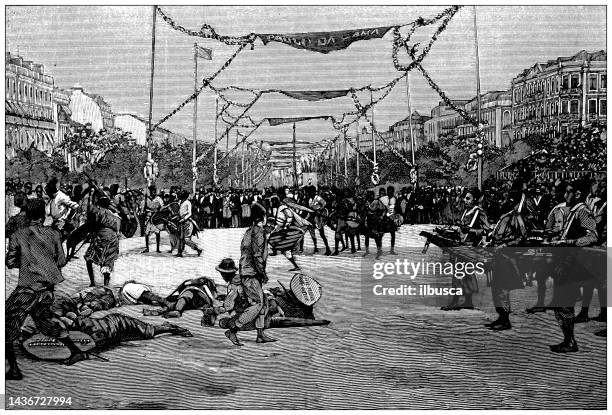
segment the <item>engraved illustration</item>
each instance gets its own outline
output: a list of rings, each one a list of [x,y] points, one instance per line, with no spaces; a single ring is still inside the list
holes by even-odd
[[[607,261],[607,92],[606,5],[505,6],[343,5],[208,6],[150,5],[10,5],[5,7],[5,409],[337,410],[342,409],[606,409]]]

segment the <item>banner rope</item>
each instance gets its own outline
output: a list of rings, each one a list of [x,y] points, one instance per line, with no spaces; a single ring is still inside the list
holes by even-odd
[[[219,164],[224,160],[230,156],[239,146],[247,140],[249,136],[253,134],[259,127],[263,122],[263,120],[255,126],[247,135],[242,136],[242,139],[237,143],[235,145],[232,149],[228,150],[228,151],[221,159],[217,161],[217,164]]]
[[[246,46],[246,44],[242,44],[234,53],[223,65],[220,69],[208,78],[204,78],[200,87],[192,94],[188,97],[172,111],[155,124],[151,129],[152,132],[154,130],[174,115],[190,102],[198,97],[199,95],[218,75],[229,66],[236,57]]]
[[[221,136],[216,138],[212,146],[204,153],[196,158],[195,163],[196,164],[198,163],[212,151],[220,141],[228,135],[232,128],[234,128],[238,123],[238,122],[246,112],[248,112],[253,105],[257,102],[260,96],[257,96],[251,103],[248,108],[246,108],[243,112],[233,124],[226,128],[225,132]]]
[[[175,30],[190,36],[200,37],[206,39],[213,39],[228,45],[244,45],[251,44],[252,49],[254,46],[254,42],[257,35],[254,32],[244,36],[228,36],[218,35],[213,27],[208,24],[203,24],[198,32],[188,29],[178,24],[171,18],[158,6],[157,11],[158,13],[167,24]]]

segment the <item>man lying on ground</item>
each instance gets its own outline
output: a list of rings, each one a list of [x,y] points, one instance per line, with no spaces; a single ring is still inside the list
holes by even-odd
[[[171,318],[180,317],[184,311],[198,309],[209,306],[213,306],[216,300],[217,290],[215,282],[205,276],[200,278],[190,279],[183,282],[165,298],[153,292],[151,286],[133,281],[127,281],[120,290],[119,294],[122,303],[130,305],[139,304],[158,306],[163,307],[160,309],[143,309],[143,314],[149,316],[161,315],[167,318]]]
[[[166,322],[161,325],[154,325],[120,313],[112,313],[100,318],[88,317],[78,317],[74,312],[68,312],[64,315],[58,317],[64,324],[67,330],[74,331],[79,331],[91,337],[95,343],[95,345],[91,352],[99,352],[118,345],[124,342],[136,340],[149,340],[159,335],[168,333],[172,335],[187,337],[192,337],[191,332],[187,329]],[[36,330],[35,326],[25,327],[24,331],[35,334]],[[27,350],[36,355],[36,350],[31,345]],[[29,341],[26,338],[24,345]]]

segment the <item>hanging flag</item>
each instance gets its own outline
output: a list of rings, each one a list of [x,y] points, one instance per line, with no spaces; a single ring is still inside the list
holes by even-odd
[[[346,48],[355,41],[377,38],[381,38],[391,29],[396,26],[379,27],[327,32],[314,32],[286,34],[257,34],[266,46],[270,42],[280,42],[299,49],[305,49],[322,53],[328,53],[332,51],[341,50]]]
[[[196,44],[195,47],[195,54],[197,58],[200,58],[208,60],[212,60],[212,49],[207,49],[209,48],[202,47]]]
[[[304,117],[282,118],[266,118],[270,126],[275,126],[287,123],[291,123],[309,120],[316,119],[328,119],[332,117],[328,116],[313,116],[311,117]]]
[[[300,100],[317,101],[325,99],[331,99],[346,96],[351,90],[341,90],[319,91],[287,91],[281,90],[277,92],[279,92],[288,96],[292,98]]]

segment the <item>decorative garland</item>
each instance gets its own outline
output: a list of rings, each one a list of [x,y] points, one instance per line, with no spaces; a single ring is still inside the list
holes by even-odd
[[[422,62],[429,53],[433,45],[438,39],[440,34],[446,29],[449,22],[459,10],[462,6],[454,6],[449,8],[434,18],[428,21],[418,22],[412,26],[407,35],[403,40],[401,37],[399,27],[396,27],[393,32],[394,38],[393,42],[392,57],[395,68],[399,71],[406,72],[412,70],[418,63]],[[443,19],[441,24],[433,35],[428,44],[422,51],[417,59],[415,59],[416,49],[419,45],[418,43],[411,47],[409,46],[408,42],[418,27],[432,24],[441,19]],[[397,56],[399,49],[402,44],[406,49],[406,50],[413,61],[407,66],[400,65]]]
[[[178,24],[171,18],[158,6],[156,9],[158,13],[166,23],[170,25],[173,29],[190,36],[200,37],[206,39],[213,39],[228,45],[244,45],[251,44],[251,48],[253,48],[256,34],[252,33],[244,36],[226,36],[218,35],[213,27],[207,24],[202,25],[202,26],[198,32],[188,29]]]
[[[414,67],[419,67],[427,78],[423,68],[418,64],[424,59],[439,36],[446,28],[451,19],[462,6],[453,6],[446,9],[431,19],[420,17],[410,24],[411,28],[406,39],[401,39],[399,28],[408,25],[398,25],[394,27],[393,60],[396,69],[401,70],[404,74],[381,87],[376,88],[369,85],[364,87],[350,89],[355,102],[355,92],[367,90],[374,92],[389,88],[385,94],[377,102],[385,98],[396,83],[404,77]],[[249,44],[253,50],[255,40],[258,35],[253,33],[243,36],[227,36],[219,35],[212,26],[205,24],[197,32],[186,28],[178,24],[159,7],[155,7],[157,12],[167,24],[176,30],[190,36],[195,36],[207,39],[213,39],[228,45],[239,45],[238,49],[224,64],[221,68],[210,77],[203,80],[201,86],[166,116],[152,126],[151,131],[154,130],[174,115],[190,102],[198,97],[205,87],[210,87],[224,102],[243,108],[250,108],[251,104],[241,104],[228,99],[221,91],[232,89],[250,92],[258,97],[263,93],[283,91],[276,89],[257,91],[246,88],[232,87],[217,89],[211,85],[212,80],[230,65],[237,55]],[[414,57],[418,44],[409,49],[408,42],[417,27],[421,27],[433,24],[442,19],[442,23],[432,37],[428,45],[421,53],[418,58]],[[406,67],[399,64],[397,57],[398,48],[402,43],[414,61]],[[358,108],[358,112],[366,111],[374,105],[373,101],[367,106]],[[429,84],[435,89],[433,81]]]
[[[258,95],[249,105],[237,119],[233,124],[226,128],[225,132],[219,137],[216,137],[213,146],[206,151],[202,155],[198,156],[195,162],[197,164],[211,152],[221,140],[227,136],[231,130],[233,128],[237,125],[238,121],[242,118],[259,99],[261,95]]]
[[[174,115],[190,102],[198,97],[201,92],[208,86],[210,86],[211,81],[215,78],[224,70],[228,67],[235,58],[246,46],[246,44],[242,44],[235,52],[223,65],[218,71],[208,78],[203,79],[202,84],[196,91],[187,98],[177,107],[167,115],[165,116],[152,127],[150,131],[154,130]]]
[[[227,158],[243,143],[260,127],[263,122],[263,120],[256,124],[255,127],[246,135],[242,136],[242,139],[231,149],[219,160],[216,162],[219,164],[224,160]]]

